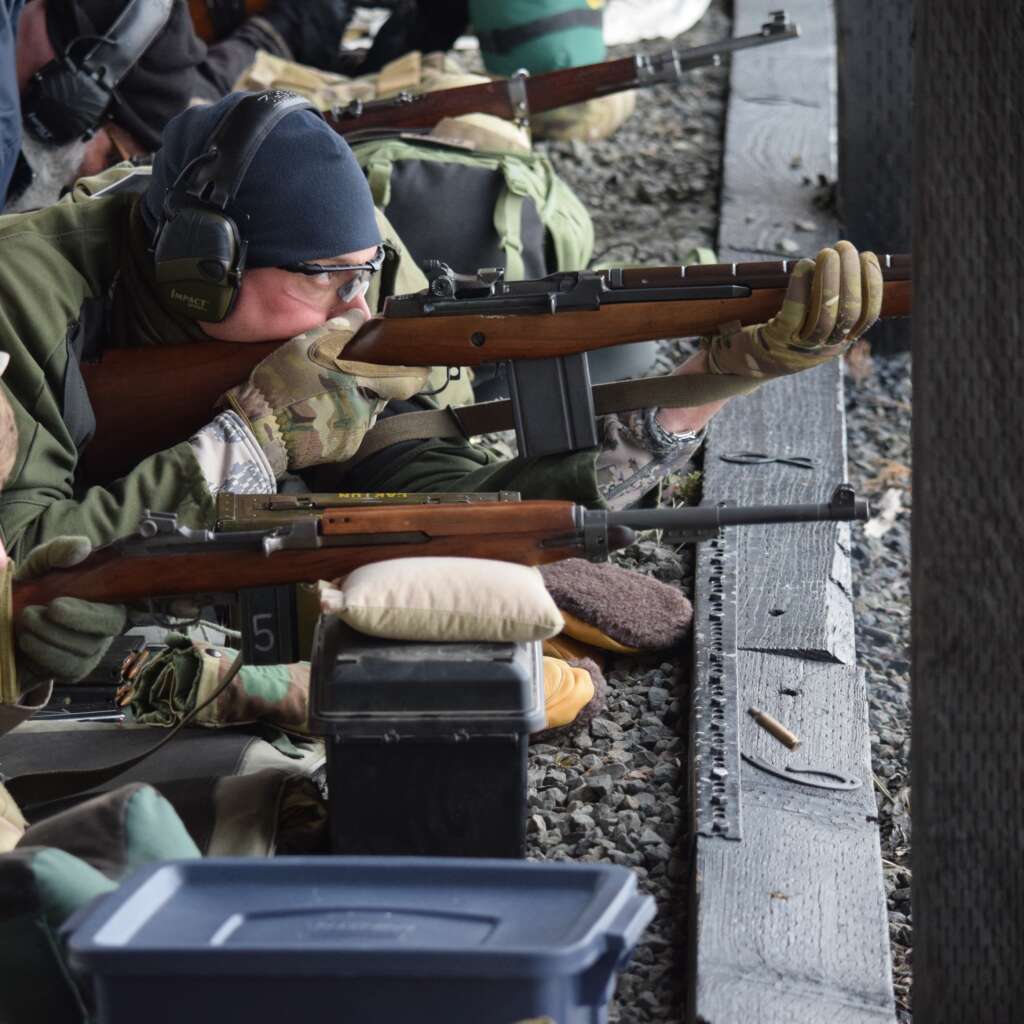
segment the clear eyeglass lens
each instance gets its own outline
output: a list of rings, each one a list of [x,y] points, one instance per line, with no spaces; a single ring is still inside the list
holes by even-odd
[[[303,301],[320,305],[330,305],[339,300],[346,302],[354,302],[368,290],[371,278],[371,272],[367,270],[356,270],[349,273],[324,273],[313,275],[289,274],[289,279],[285,287],[288,292]]]
[[[337,295],[343,302],[353,302],[366,294],[369,288],[372,273],[368,270],[353,271],[352,277],[337,288]]]

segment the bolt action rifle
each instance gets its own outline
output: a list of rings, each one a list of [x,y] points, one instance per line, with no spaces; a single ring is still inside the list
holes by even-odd
[[[358,134],[431,129],[443,119],[479,112],[527,124],[530,115],[625,91],[681,81],[693,69],[720,66],[725,54],[798,37],[800,28],[788,19],[785,11],[775,11],[757,32],[687,49],[671,49],[655,54],[638,54],[615,60],[553,71],[531,76],[525,70],[512,76],[478,84],[420,93],[404,90],[391,97],[370,101],[356,99],[325,114],[329,124],[352,142]],[[261,12],[270,0],[189,0],[189,8],[196,34],[208,42],[224,37],[245,18]]]
[[[761,323],[779,311],[794,261],[559,272],[537,280],[506,282],[500,268],[464,277],[436,260],[427,267],[429,284],[425,291],[386,299],[382,313],[365,323],[344,350],[344,358],[385,365],[477,366],[491,362],[505,363],[511,399],[454,410],[444,419],[413,423],[410,436],[470,436],[515,426],[521,455],[541,455],[596,445],[595,415],[650,405],[695,405],[736,394],[737,378],[705,375],[663,377],[591,388],[586,352],[623,343],[714,333],[722,323]],[[280,342],[243,343],[213,342],[106,350],[99,362],[82,366],[97,421],[96,434],[82,455],[87,478],[112,480],[149,455],[181,441],[208,422],[222,393],[241,382]],[[882,316],[908,316],[911,305],[910,255],[880,256],[884,281]],[[687,400],[687,388],[701,387],[700,401]],[[385,434],[359,451],[364,457]],[[404,418],[425,417],[433,413],[413,413]]]
[[[327,122],[351,142],[376,134],[433,128],[443,119],[479,112],[527,124],[531,115],[625,91],[681,81],[688,72],[698,68],[719,66],[726,54],[798,37],[799,27],[788,20],[785,11],[775,11],[758,32],[688,49],[671,49],[655,54],[637,54],[616,60],[557,70],[532,76],[524,70],[508,78],[466,86],[419,93],[403,91],[392,97],[371,101],[356,100],[327,112]]]
[[[662,529],[669,543],[689,543],[712,538],[725,526],[867,520],[868,502],[857,499],[851,485],[840,484],[826,503],[767,506],[711,506],[674,509],[592,510],[566,501],[540,500],[520,501],[515,494],[382,495],[354,496],[307,495],[219,496],[217,529],[193,529],[179,524],[174,513],[149,512],[142,517],[137,533],[99,549],[79,565],[13,584],[13,612],[65,595],[100,602],[133,602],[186,595],[221,594],[230,580],[230,590],[333,579],[367,563],[412,556],[453,556],[485,558],[534,565],[575,557],[601,559],[633,542],[637,530]]]

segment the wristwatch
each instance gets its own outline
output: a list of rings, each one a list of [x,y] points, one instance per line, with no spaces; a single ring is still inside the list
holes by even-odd
[[[696,431],[673,432],[667,430],[658,423],[657,418],[659,407],[650,407],[643,411],[643,427],[652,452],[659,456],[667,455],[683,445],[695,447],[703,440],[706,428]]]

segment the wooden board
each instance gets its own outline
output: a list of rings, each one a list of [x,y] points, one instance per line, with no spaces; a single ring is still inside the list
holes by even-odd
[[[736,55],[732,64],[719,230],[720,259],[762,259],[766,254],[794,256],[778,247],[783,238],[800,244],[800,255],[811,254],[837,238],[835,218],[814,204],[819,174],[830,181],[835,179],[835,30],[831,4],[822,0],[797,0],[784,6],[802,32],[798,39]],[[764,5],[738,0],[734,5],[734,34],[754,31],[764,17]],[[797,226],[814,224],[812,231]]]
[[[817,524],[747,529],[732,535],[737,552],[736,659],[739,752],[776,769],[810,767],[850,779],[854,789],[818,789],[741,762],[738,802],[742,815],[742,837],[717,835],[700,821],[705,809],[695,804],[690,925],[692,970],[687,1019],[704,1024],[819,1024],[824,1020],[863,1024],[894,1020],[887,919],[870,760],[865,683],[855,664],[848,525]],[[839,236],[835,218],[815,206],[805,176],[835,177],[834,28],[831,5],[815,0],[797,0],[786,7],[803,32],[797,41],[736,56],[732,69],[719,239],[720,260],[762,259],[778,253],[781,238],[794,238],[808,255]],[[749,503],[824,501],[845,475],[846,457],[841,370],[835,363],[763,387],[752,395],[732,402],[713,422],[705,451],[704,500]],[[792,752],[758,726],[746,712],[753,706],[771,714],[800,736],[801,746]],[[746,451],[810,457],[810,470],[784,464],[741,465],[720,456]],[[708,734],[693,732],[691,792],[709,763]],[[736,0],[734,33],[750,31],[764,13],[752,0]],[[704,544],[698,554],[697,613],[713,596],[706,584],[712,550]],[[701,707],[714,680],[698,662],[694,700]]]
[[[840,377],[835,365],[828,365],[766,385],[752,395],[733,401],[715,421],[705,456],[705,494],[743,504],[827,501],[833,488],[845,479],[846,454]],[[849,526],[842,524],[823,523],[757,527],[736,531],[740,565],[738,621],[742,647],[853,664],[853,626],[849,561]],[[774,462],[759,465],[737,464],[721,458],[748,451],[774,456],[804,456],[813,460],[811,470]]]

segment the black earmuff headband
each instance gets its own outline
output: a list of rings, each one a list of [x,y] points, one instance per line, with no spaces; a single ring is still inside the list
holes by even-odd
[[[131,0],[106,34],[99,37],[83,37],[71,41],[57,58],[46,65],[30,79],[22,103],[23,120],[32,134],[42,141],[55,144],[65,143],[93,132],[107,116],[116,95],[116,87],[143,55],[170,19],[174,0]],[[80,56],[76,57],[74,51],[95,38],[95,44]]]
[[[205,151],[186,165],[165,196],[153,243],[157,287],[165,304],[190,319],[218,322],[226,317],[236,302],[246,255],[246,238],[228,211],[260,146],[282,119],[296,110],[307,109],[319,113],[307,99],[282,90],[270,90],[244,97],[220,118],[210,135]]]

